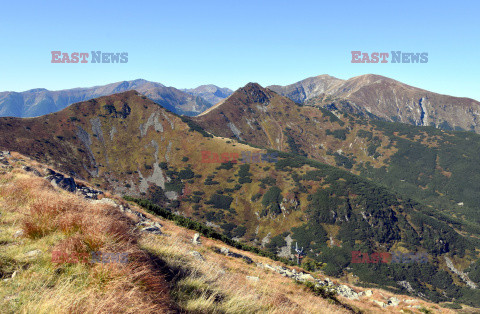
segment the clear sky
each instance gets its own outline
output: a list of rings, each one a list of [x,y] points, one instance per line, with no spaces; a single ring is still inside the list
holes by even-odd
[[[34,88],[61,89],[90,86],[141,78],[180,88],[187,88],[210,83],[235,89],[253,81],[265,86],[273,84],[289,84],[311,76],[327,74],[344,79],[368,73],[384,75],[412,85],[440,93],[474,98],[480,101],[480,1],[300,1],[227,1],[43,1],[3,1],[1,6],[0,35],[2,43],[0,51],[0,91],[22,91]],[[427,64],[351,64],[351,50],[370,52],[389,52],[393,50],[408,52],[428,52],[429,59]],[[51,53],[54,49],[64,52],[128,52],[128,64],[51,64]]]

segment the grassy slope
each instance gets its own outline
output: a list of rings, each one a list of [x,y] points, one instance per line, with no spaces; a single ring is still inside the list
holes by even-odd
[[[312,294],[305,287],[277,274],[216,253],[211,249],[226,246],[218,241],[202,238],[202,246],[193,245],[190,240],[194,232],[177,226],[168,221],[161,220],[143,212],[149,218],[161,223],[163,235],[140,234],[134,224],[136,218],[100,201],[90,202],[79,197],[52,187],[47,181],[21,169],[26,164],[41,169],[45,167],[17,154],[12,155],[10,167],[3,168],[0,175],[0,206],[3,229],[1,236],[1,272],[0,307],[6,312],[66,312],[175,312],[181,310],[190,312],[247,313],[255,312],[274,313],[316,313],[321,312],[342,313],[346,310]],[[128,264],[52,263],[51,254],[54,250],[69,252],[89,252],[97,250],[108,252],[129,252]],[[340,301],[369,313],[380,313],[384,311],[373,300],[384,300],[394,296],[388,292],[374,289],[372,297],[353,301],[340,297]],[[403,302],[399,307],[416,312],[420,309],[429,309],[435,312],[449,313],[445,310],[423,301],[411,299],[408,303]],[[270,260],[241,251],[256,262],[276,264]],[[192,255],[191,251],[198,251],[205,260],[200,262]],[[118,203],[122,203],[122,199],[106,193]],[[32,250],[40,250],[37,255],[27,256]],[[259,277],[258,281],[248,280],[246,276]],[[20,229],[24,235],[14,236]],[[142,211],[130,203],[132,209]],[[239,251],[229,247],[234,253]]]
[[[462,132],[448,132],[430,127],[418,127],[396,123],[369,120],[347,113],[329,111],[314,105],[298,105],[287,99],[252,83],[235,93],[221,105],[207,114],[195,118],[205,129],[219,136],[236,137],[226,124],[227,120],[235,125],[241,132],[240,136],[244,141],[263,147],[298,153],[331,165],[342,167],[355,174],[361,174],[374,180],[395,191],[457,218],[467,227],[464,231],[479,234],[480,216],[478,209],[480,198],[477,192],[480,188],[480,157],[477,152],[480,148],[480,138],[478,134]],[[268,101],[261,98],[251,98],[247,95],[263,93],[268,95]],[[257,128],[253,131],[251,125]]]

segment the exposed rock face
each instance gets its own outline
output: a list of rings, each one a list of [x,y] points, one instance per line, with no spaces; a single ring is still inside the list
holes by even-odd
[[[455,267],[452,261],[446,255],[444,258],[449,269],[456,274],[472,289],[476,289],[477,287],[477,285],[469,279],[468,275],[461,271],[455,268]]]
[[[377,75],[368,74],[352,78],[345,81],[326,75],[311,78],[286,86],[269,86],[268,88],[299,103],[304,103],[323,106],[331,110],[338,109],[359,114],[367,117],[422,126],[433,126],[448,130],[465,130],[480,133],[480,102],[472,99],[448,96],[435,93],[407,85],[389,78]]]
[[[288,234],[284,239],[286,243],[286,246],[281,248],[279,254],[277,254],[281,257],[289,258],[293,258],[294,256],[292,252],[292,246],[293,240],[290,234]]]
[[[77,188],[76,183],[75,185],[75,180],[71,177],[66,178],[65,176],[50,169],[47,170],[48,174],[46,178],[46,179],[51,182],[54,186],[58,186],[58,187],[70,192],[75,192]]]

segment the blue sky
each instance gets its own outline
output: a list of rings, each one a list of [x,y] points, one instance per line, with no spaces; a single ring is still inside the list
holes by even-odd
[[[412,85],[440,93],[480,99],[479,83],[480,61],[480,1],[251,1],[15,1],[3,2],[0,23],[0,37],[3,43],[0,52],[0,90],[22,91],[41,87],[54,90],[77,87],[84,87],[141,78],[180,88],[187,88],[209,83],[234,89],[253,81],[265,86],[272,84],[289,84],[311,76],[327,74],[344,79],[368,73],[384,75]],[[429,61],[425,64],[354,64],[350,63],[352,50],[386,52],[397,50],[408,52],[429,52]],[[64,52],[128,52],[129,59],[127,64],[51,64],[51,53],[54,49]]]

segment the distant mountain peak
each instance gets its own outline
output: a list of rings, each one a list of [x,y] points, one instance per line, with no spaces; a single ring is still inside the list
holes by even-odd
[[[34,93],[39,92],[48,91],[47,89],[43,88],[37,88],[35,89],[31,89],[24,92],[29,93]]]
[[[200,96],[212,105],[217,104],[231,95],[234,92],[228,88],[221,88],[213,84],[205,84],[207,85],[202,85],[192,89],[182,89],[182,91],[187,93],[193,96]]]

